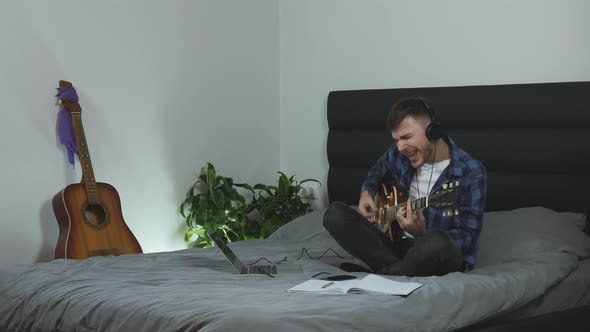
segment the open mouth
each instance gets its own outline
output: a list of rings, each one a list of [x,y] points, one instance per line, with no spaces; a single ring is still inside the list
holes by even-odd
[[[416,162],[418,158],[418,154],[417,150],[413,150],[411,153],[407,154],[407,156],[410,160],[412,162]]]

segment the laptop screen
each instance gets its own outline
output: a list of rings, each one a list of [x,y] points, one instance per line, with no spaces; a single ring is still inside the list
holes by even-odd
[[[224,239],[211,228],[208,232],[209,237],[211,238],[216,245],[223,253],[239,272],[242,273],[246,268],[233,252],[227,245]]]

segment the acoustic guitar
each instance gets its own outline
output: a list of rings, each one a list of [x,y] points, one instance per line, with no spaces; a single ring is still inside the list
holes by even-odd
[[[54,195],[52,202],[53,208],[59,227],[59,236],[55,251],[55,258],[76,259],[84,259],[94,256],[103,256],[142,253],[142,248],[133,234],[123,219],[119,194],[114,187],[106,183],[96,182],[82,123],[81,116],[81,108],[77,101],[71,101],[61,100],[66,111],[70,112],[72,119],[82,171],[82,182],[69,185],[61,191]],[[66,81],[59,81],[60,87],[73,88],[71,83]]]
[[[405,191],[399,189],[395,186],[388,187],[382,183],[379,191],[375,198],[375,201],[378,208],[375,217],[377,221],[375,225],[381,232],[386,233],[388,237],[394,241],[399,241],[403,235],[403,231],[397,221],[396,215],[399,209],[407,207],[408,195]],[[458,215],[459,199],[459,181],[453,183],[443,184],[442,189],[430,195],[410,201],[412,211],[417,211],[429,207],[443,209],[443,216],[449,216]]]

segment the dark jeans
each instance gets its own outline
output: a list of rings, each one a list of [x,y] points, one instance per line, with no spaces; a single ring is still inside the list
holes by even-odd
[[[405,238],[395,243],[389,239],[355,209],[341,202],[333,202],[326,211],[323,220],[324,226],[341,246],[352,255],[364,262],[378,274],[417,276],[443,275],[449,273],[463,270],[463,259],[460,251],[455,245],[450,236],[445,232],[437,230],[428,231],[424,237],[417,239]]]

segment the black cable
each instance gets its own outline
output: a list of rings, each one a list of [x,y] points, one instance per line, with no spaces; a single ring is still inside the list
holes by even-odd
[[[339,258],[346,259],[350,259],[354,258],[352,256],[348,257],[345,257],[340,255],[335,251],[331,248],[329,248],[321,255],[317,257],[312,257],[308,252],[306,248],[302,248],[302,250],[300,256],[295,260],[300,260],[303,255],[304,252],[309,258],[313,259],[317,259],[321,258],[329,251],[331,251],[335,253]]]
[[[331,248],[326,249],[326,251],[320,255],[321,256],[315,257],[311,256],[306,248],[302,248],[301,253],[298,258],[294,259],[299,261],[302,257],[304,253],[310,258],[313,259],[319,259],[323,257],[328,251],[332,251],[337,256],[340,258],[345,259],[351,259],[354,257],[352,256],[347,256],[349,257],[342,256],[335,251]],[[248,265],[253,265],[262,260],[264,260],[270,263],[271,264],[277,264],[288,260],[289,259],[285,256],[282,260],[275,262],[270,261],[270,260],[264,257],[261,257],[255,261],[251,263],[247,264]]]
[[[275,264],[266,258],[264,257],[262,257],[260,258],[254,262],[247,264],[248,265],[253,265],[260,261],[260,260],[264,260],[263,259],[270,263],[271,264]],[[286,256],[285,259],[283,260],[286,260]]]

